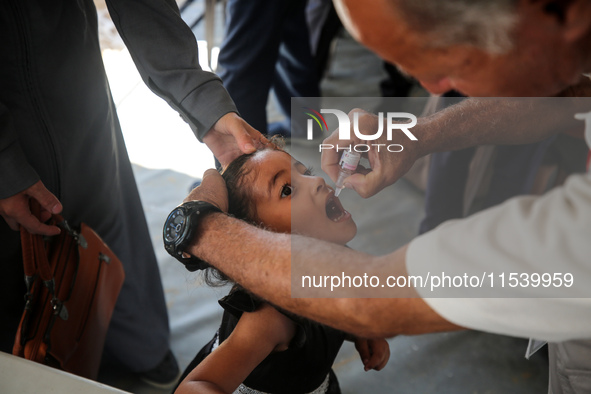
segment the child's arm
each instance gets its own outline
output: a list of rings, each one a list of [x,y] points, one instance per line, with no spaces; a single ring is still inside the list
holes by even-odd
[[[295,332],[295,324],[288,318],[269,305],[264,303],[257,311],[250,313],[244,312],[237,325],[229,337],[224,341],[191,372],[179,386],[175,393],[231,393],[241,384],[257,365],[267,357],[271,352],[286,350]]]
[[[379,371],[386,365],[389,359],[390,355],[389,343],[384,338],[374,339],[366,339],[357,337],[354,341],[355,342],[355,346],[363,362],[365,371],[372,369]]]

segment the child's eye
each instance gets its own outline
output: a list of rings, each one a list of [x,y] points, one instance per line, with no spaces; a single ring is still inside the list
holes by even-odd
[[[285,184],[281,189],[281,198],[284,198],[290,196],[292,192],[292,188],[291,185],[287,184]]]
[[[313,167],[308,167],[304,173],[303,175],[308,176],[313,176],[314,174],[313,170],[314,171]]]

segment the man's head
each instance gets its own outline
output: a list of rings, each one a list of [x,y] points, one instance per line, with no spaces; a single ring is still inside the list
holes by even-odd
[[[440,93],[454,89],[471,96],[544,96],[556,94],[579,80],[582,74],[591,70],[591,0],[363,0],[336,0],[335,5],[344,24],[354,37],[388,61],[398,65],[402,71],[414,76],[431,92]]]

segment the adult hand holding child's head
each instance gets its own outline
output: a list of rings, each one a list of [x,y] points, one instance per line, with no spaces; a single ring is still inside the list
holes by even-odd
[[[204,174],[200,185],[192,190],[188,196],[184,200],[184,202],[197,200],[209,202],[213,204],[226,213],[228,210],[228,194],[225,182],[219,172],[214,169],[207,169]]]
[[[251,153],[267,145],[269,142],[262,134],[251,126],[243,119],[235,113],[228,113],[220,118],[203,138],[203,142],[205,143],[222,165],[224,167],[241,154]]]

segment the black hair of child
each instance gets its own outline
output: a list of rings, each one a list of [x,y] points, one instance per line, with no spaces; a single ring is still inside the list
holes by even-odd
[[[257,214],[255,205],[252,200],[252,185],[245,181],[246,177],[253,169],[246,166],[250,159],[260,150],[248,154],[244,154],[239,156],[230,163],[227,167],[222,170],[221,175],[226,184],[228,195],[228,214],[238,219],[259,227],[264,227],[257,218]],[[210,267],[204,271],[204,279],[206,284],[213,287],[220,287],[232,282],[230,278],[214,267]],[[283,150],[283,140],[276,137],[270,139],[270,144],[262,150]]]

